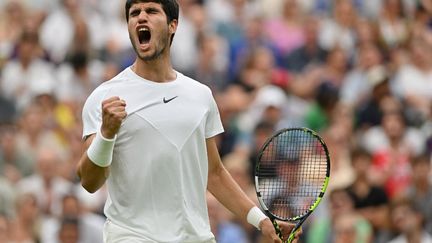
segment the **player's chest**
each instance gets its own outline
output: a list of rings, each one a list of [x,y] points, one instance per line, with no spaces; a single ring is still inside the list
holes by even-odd
[[[134,111],[130,113],[123,123],[119,134],[124,138],[152,140],[158,142],[168,141],[180,148],[193,133],[198,132],[204,133],[205,124],[209,109],[201,103],[188,98],[176,95],[165,95],[150,100]]]

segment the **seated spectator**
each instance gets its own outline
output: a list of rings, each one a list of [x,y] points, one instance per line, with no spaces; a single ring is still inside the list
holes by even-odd
[[[277,16],[269,19],[264,25],[265,30],[269,39],[277,49],[279,53],[283,56],[289,55],[292,51],[301,46],[303,46],[305,38],[304,37],[302,18],[302,12],[298,4],[299,0],[284,0],[281,10],[281,17]]]
[[[396,231],[397,235],[393,240],[389,241],[389,243],[407,243],[411,242],[432,243],[432,236],[424,230],[424,217],[421,212],[421,210],[414,205],[410,200],[401,200],[393,203],[391,209],[391,219],[394,227]]]
[[[386,192],[390,199],[406,195],[408,187],[411,182],[412,175],[410,162],[412,157],[422,153],[424,150],[425,139],[421,133],[417,129],[407,126],[403,115],[397,106],[384,112],[382,119],[381,126],[372,127],[366,131],[361,139],[361,145],[369,151],[373,156],[373,162],[371,176],[373,182],[385,187]]]
[[[401,0],[384,0],[381,9],[380,18],[377,19],[380,37],[384,43],[389,48],[404,44],[404,43],[408,38],[408,30],[406,20],[406,11],[403,7]]]
[[[9,234],[10,242],[36,243],[40,241],[40,236],[41,232],[39,226],[40,221],[41,219],[40,210],[38,206],[37,200],[35,195],[31,193],[23,193],[18,195],[15,206],[16,215],[10,220]]]
[[[80,234],[79,229],[79,223],[77,218],[66,218],[61,221],[61,225],[58,234],[59,243],[80,243],[79,238]]]
[[[412,161],[412,165],[413,175],[412,183],[408,189],[407,197],[411,199],[413,203],[421,212],[423,216],[426,229],[428,233],[432,234],[432,183],[430,177],[432,170],[430,156],[425,154],[415,157]]]
[[[61,212],[61,200],[72,188],[72,184],[59,176],[57,168],[61,162],[56,152],[46,149],[42,149],[37,153],[36,168],[36,173],[21,180],[17,186],[20,192],[33,193],[36,197],[38,205],[41,209],[41,213],[47,216],[54,215],[59,215]]]
[[[335,0],[333,6],[332,11],[332,15],[324,20],[321,25],[319,36],[319,40],[320,46],[329,51],[337,47],[341,48],[347,52],[349,57],[352,57],[355,45],[355,38],[354,25],[356,21],[357,15],[357,9],[355,9],[353,5],[353,1],[349,0]]]
[[[33,100],[33,98],[40,94],[48,93],[52,93],[55,81],[53,74],[53,66],[42,59],[41,58],[41,49],[39,43],[39,37],[38,33],[28,31],[22,33],[17,44],[17,59],[8,61],[5,65],[1,74],[0,81],[0,91],[4,97],[12,101],[14,101],[19,111],[24,110]]]
[[[354,148],[351,153],[351,159],[355,174],[355,180],[347,189],[354,202],[354,206],[359,213],[369,222],[373,228],[374,233],[373,242],[386,242],[390,237],[389,209],[388,205],[389,201],[384,188],[372,184],[372,182],[369,177],[369,174],[371,170],[372,160],[372,156],[366,151],[360,148]]]
[[[42,239],[44,243],[57,243],[60,236],[64,239],[79,239],[79,242],[86,243],[102,243],[103,239],[102,234],[105,218],[101,216],[88,211],[74,194],[68,194],[63,197],[61,202],[62,206],[62,211],[60,215],[56,217],[50,217],[45,219],[41,227],[43,230]],[[67,225],[63,224],[67,223]]]
[[[318,19],[313,16],[309,16],[305,21],[304,26],[304,43],[300,46],[295,49],[283,58],[283,65],[289,70],[295,73],[299,73],[303,72],[306,67],[310,65],[320,65],[324,63],[327,55],[327,51],[322,48],[318,43],[318,35],[320,28],[320,24]]]
[[[329,205],[328,204],[330,217],[319,218],[312,222],[306,236],[308,243],[328,243],[335,242],[335,240],[340,240],[352,237],[345,237],[341,235],[347,230],[342,227],[348,227],[351,231],[355,236],[355,242],[367,242],[371,238],[372,230],[371,225],[361,216],[354,210],[354,203],[346,190],[342,189],[335,189],[328,195]],[[350,224],[346,224],[348,220]]]

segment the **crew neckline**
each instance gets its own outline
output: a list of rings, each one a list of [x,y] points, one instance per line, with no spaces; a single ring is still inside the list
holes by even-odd
[[[175,70],[174,71],[176,74],[176,78],[173,80],[165,82],[158,82],[147,79],[144,78],[138,75],[132,68],[132,66],[129,66],[127,69],[130,74],[140,81],[144,82],[151,85],[158,86],[167,86],[176,84],[177,82],[180,78],[182,74],[179,72]]]

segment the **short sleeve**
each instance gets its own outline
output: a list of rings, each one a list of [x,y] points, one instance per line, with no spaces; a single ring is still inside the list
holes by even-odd
[[[220,117],[219,111],[216,102],[210,92],[210,98],[209,111],[206,122],[205,135],[206,138],[209,138],[221,133],[224,132],[223,126]]]
[[[102,123],[101,110],[101,105],[105,92],[98,92],[96,91],[91,94],[86,101],[83,107],[82,113],[83,131],[82,138],[85,138],[90,135],[95,133],[99,130]]]

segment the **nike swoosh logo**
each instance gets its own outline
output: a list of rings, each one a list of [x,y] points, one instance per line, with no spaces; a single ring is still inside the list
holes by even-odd
[[[177,98],[179,96],[175,96],[175,97],[168,99],[167,100],[164,96],[163,101],[165,104],[168,103],[173,100]]]

